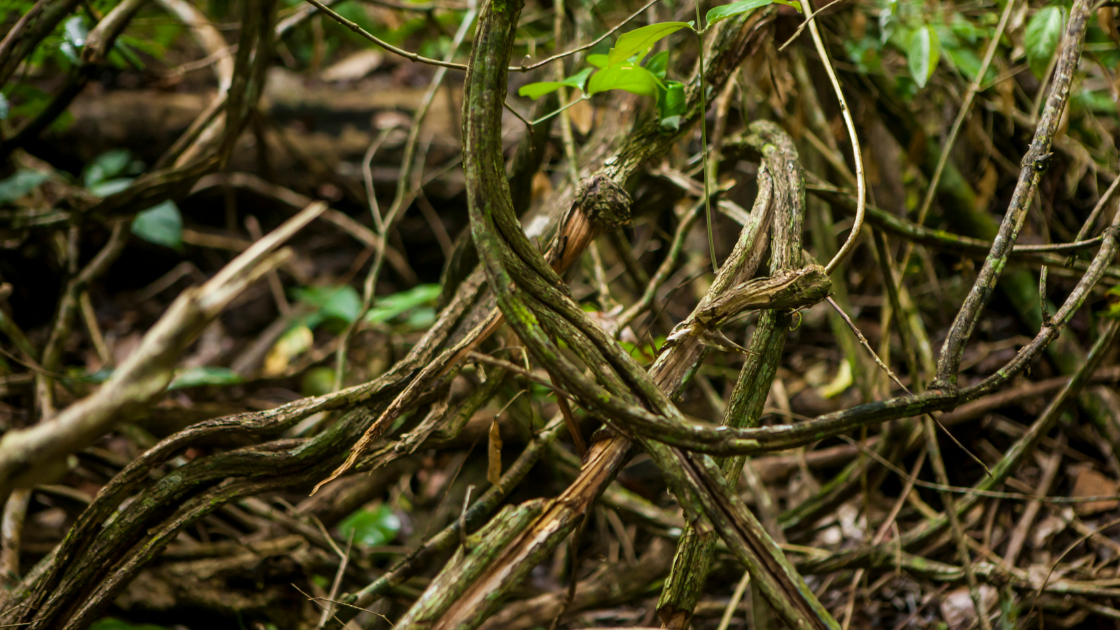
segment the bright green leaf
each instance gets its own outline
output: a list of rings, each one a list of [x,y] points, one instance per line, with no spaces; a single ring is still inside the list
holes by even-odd
[[[238,384],[242,382],[241,375],[227,368],[219,367],[202,366],[202,367],[189,368],[178,373],[172,381],[168,388],[170,390],[202,386],[222,386]]]
[[[645,68],[633,66],[612,66],[593,75],[588,83],[588,94],[592,95],[609,90],[620,89],[642,96],[655,96],[660,86],[655,76]]]
[[[585,68],[577,73],[563,80],[562,83],[567,86],[584,90],[589,76],[593,72],[593,68]]]
[[[339,286],[299,287],[292,290],[293,297],[299,301],[319,309],[318,314],[325,319],[335,319],[350,323],[354,321],[361,315],[362,301],[356,290],[347,284]]]
[[[607,55],[599,54],[592,54],[587,57],[588,63],[596,68],[605,69],[608,65],[609,60]]]
[[[37,170],[22,169],[15,172],[12,176],[0,181],[0,204],[10,203],[25,196],[49,178],[49,172]]]
[[[338,526],[339,531],[343,538],[348,539],[353,535],[353,539],[356,544],[367,548],[384,545],[392,541],[400,530],[401,526],[400,520],[387,505],[382,504],[374,510],[361,509],[351,514],[341,521]]]
[[[677,81],[667,81],[665,84],[666,90],[660,94],[660,103],[659,103],[662,119],[681,116],[685,112],[686,101],[684,85]]]
[[[586,68],[578,73],[559,82],[537,82],[524,85],[518,91],[518,95],[531,98],[535,100],[542,96],[554,92],[562,87],[570,87],[582,90],[584,89],[587,78],[593,70],[592,68]]]
[[[923,88],[933,74],[939,61],[940,49],[940,42],[934,30],[927,25],[913,33],[908,52],[908,63],[911,74],[919,88]]]
[[[705,17],[705,21],[709,26],[722,20],[762,7],[766,6],[774,2],[792,7],[799,12],[803,12],[800,3],[796,0],[791,0],[787,2],[782,0],[740,0],[739,2],[735,2],[710,9]]]
[[[1048,68],[1049,63],[1057,48],[1061,35],[1065,16],[1063,8],[1056,6],[1048,6],[1037,11],[1031,19],[1025,30],[1024,45],[1031,71],[1040,79]]]
[[[663,22],[642,27],[626,33],[619,37],[615,45],[608,53],[608,67],[613,67],[626,62],[632,57],[650,49],[656,42],[678,30],[691,27],[691,23],[681,22]]]
[[[665,50],[655,54],[645,63],[645,68],[651,72],[656,77],[661,80],[664,80],[666,76],[669,56],[669,51]]]
[[[89,188],[118,176],[128,167],[131,157],[129,151],[125,149],[114,149],[99,155],[88,164],[83,175],[84,185]]]
[[[140,213],[135,217],[131,225],[131,230],[133,234],[146,241],[171,248],[179,248],[182,243],[182,218],[179,210],[173,202],[167,201]]]
[[[560,82],[534,82],[522,86],[518,91],[518,96],[528,97],[535,100],[543,96],[556,91],[565,85]]]
[[[438,297],[440,293],[440,286],[436,284],[424,284],[400,293],[376,298],[374,307],[370,309],[365,318],[367,322],[374,323],[386,322],[415,308],[425,305]]]

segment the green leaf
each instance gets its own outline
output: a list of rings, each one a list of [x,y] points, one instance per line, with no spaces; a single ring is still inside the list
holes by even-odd
[[[22,169],[15,172],[12,176],[0,181],[0,204],[10,203],[22,198],[48,179],[50,175],[46,171]]]
[[[10,106],[6,97],[0,92],[0,120],[6,120],[10,113]]]
[[[1063,8],[1056,6],[1050,6],[1041,9],[1035,13],[1026,27],[1024,43],[1030,69],[1038,78],[1042,78],[1056,49],[1061,36],[1065,17]]]
[[[705,20],[709,27],[713,24],[725,19],[762,7],[766,6],[774,2],[792,7],[799,12],[803,12],[800,2],[796,0],[785,1],[783,0],[740,0],[740,1],[710,9],[706,15]]]
[[[632,57],[640,54],[644,57],[644,52],[651,48],[659,40],[683,28],[691,28],[691,23],[681,22],[663,22],[642,27],[626,33],[619,37],[615,45],[608,53],[608,67],[612,67],[626,62]]]
[[[166,627],[152,624],[133,624],[112,617],[101,619],[95,622],[90,626],[90,630],[166,630]]]
[[[608,65],[609,60],[607,55],[599,54],[592,54],[587,57],[588,63],[596,68],[605,69]]]
[[[295,299],[319,309],[318,314],[325,319],[336,319],[350,324],[360,316],[362,308],[362,301],[356,290],[352,286],[346,285],[336,286],[309,287],[295,288],[292,292]]]
[[[528,97],[535,100],[543,96],[556,91],[565,85],[560,82],[534,82],[522,86],[518,91],[518,96]]]
[[[149,242],[175,249],[182,245],[182,218],[179,210],[173,202],[169,200],[139,213],[134,219],[131,225],[131,231],[138,237]]]
[[[662,120],[672,117],[680,117],[684,113],[686,105],[686,100],[684,86],[681,82],[671,80],[664,83],[666,88],[660,95],[660,101],[659,105],[661,113]]]
[[[593,68],[585,68],[571,76],[566,78],[562,83],[567,86],[580,89],[581,91],[585,90],[586,85],[588,78],[593,71]]]
[[[401,527],[400,520],[387,505],[382,504],[374,510],[361,509],[349,515],[339,523],[338,528],[344,538],[349,539],[352,535],[355,543],[364,547],[373,547],[387,544],[395,538]]]
[[[519,89],[518,94],[535,100],[542,96],[553,92],[564,86],[584,90],[587,78],[593,70],[592,68],[586,68],[578,73],[559,82],[537,82],[524,85]]]
[[[366,321],[372,323],[379,323],[386,322],[415,308],[423,306],[437,298],[440,293],[440,285],[434,284],[426,284],[417,286],[409,290],[395,294],[377,298],[375,305],[366,315]]]
[[[593,75],[588,83],[588,94],[592,95],[614,89],[621,89],[641,96],[655,96],[660,88],[659,81],[650,71],[642,67],[630,66],[612,66]]]
[[[114,149],[101,154],[92,160],[87,166],[83,175],[83,181],[86,188],[91,188],[96,185],[118,176],[128,167],[131,155],[127,149]]]
[[[131,185],[133,178],[114,178],[89,186],[88,191],[97,196],[103,198],[124,190]]]
[[[907,55],[910,72],[919,88],[924,88],[929,79],[933,74],[938,64],[940,52],[940,42],[934,30],[928,26],[924,26],[912,35]]]
[[[227,368],[219,367],[202,366],[183,370],[178,373],[167,388],[171,390],[202,386],[222,386],[238,384],[243,380],[239,374]]]
[[[645,68],[651,72],[656,77],[661,80],[664,80],[666,75],[669,56],[669,51],[665,50],[655,54],[645,63]]]

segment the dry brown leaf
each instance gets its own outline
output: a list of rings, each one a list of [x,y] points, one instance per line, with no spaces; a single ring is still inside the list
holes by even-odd
[[[1070,497],[1076,498],[1100,496],[1113,496],[1117,495],[1118,486],[1117,482],[1087,467],[1083,467],[1079,469]],[[1120,505],[1120,501],[1113,499],[1076,503],[1074,509],[1080,515],[1087,515],[1113,509]]]
[[[533,177],[531,184],[531,198],[535,200],[551,194],[553,190],[550,178],[542,171],[538,171]]]
[[[568,111],[570,119],[572,123],[580,134],[586,136],[590,131],[592,127],[594,116],[594,109],[590,102],[585,100],[579,100]]]
[[[492,422],[489,431],[488,463],[487,480],[492,484],[498,484],[501,478],[502,470],[501,453],[502,443],[499,424],[496,418]]]

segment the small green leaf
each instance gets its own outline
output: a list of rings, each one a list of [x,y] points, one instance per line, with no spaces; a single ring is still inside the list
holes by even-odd
[[[1025,30],[1024,45],[1031,71],[1041,79],[1049,65],[1050,60],[1056,51],[1063,27],[1065,15],[1063,8],[1056,6],[1048,6],[1037,11],[1031,19]]]
[[[925,26],[914,32],[910,42],[908,53],[908,63],[911,74],[919,88],[924,88],[929,79],[933,74],[939,61],[940,49],[940,42],[934,30],[928,26]]]
[[[12,176],[0,181],[0,204],[10,203],[22,198],[48,179],[50,175],[46,171],[22,169],[15,172]]]
[[[374,307],[370,309],[365,318],[367,322],[374,323],[386,322],[415,308],[425,305],[438,297],[440,293],[440,285],[434,284],[426,284],[417,286],[409,290],[395,294],[377,298]]]
[[[401,527],[400,520],[387,505],[382,504],[374,510],[361,509],[351,514],[341,521],[338,526],[339,532],[345,538],[349,540],[352,534],[355,543],[364,547],[373,547],[387,544],[395,538]]]
[[[518,96],[528,97],[535,100],[543,96],[556,91],[565,85],[560,82],[534,82],[522,86],[518,91]]]
[[[85,187],[89,188],[118,176],[128,167],[131,155],[127,149],[114,149],[101,154],[92,160],[87,166],[83,175],[83,180]]]
[[[675,117],[679,118],[685,111],[686,103],[684,85],[677,81],[665,81],[665,90],[659,94],[660,100],[659,104],[662,120],[669,118]]]
[[[565,79],[562,83],[567,86],[584,90],[589,76],[593,72],[593,68],[585,68],[577,73]]]
[[[103,198],[124,190],[131,185],[133,178],[114,178],[97,183],[89,186],[88,191],[97,196]]]
[[[350,324],[360,316],[362,307],[362,301],[356,290],[347,284],[340,286],[302,287],[296,288],[292,291],[293,297],[301,302],[319,308],[318,314],[325,319],[338,319]]]
[[[10,113],[10,106],[6,97],[0,92],[0,120],[6,120]]]
[[[612,66],[593,75],[588,83],[588,94],[592,95],[612,89],[621,89],[642,96],[655,96],[660,87],[659,82],[653,74],[645,68],[633,66]]]
[[[691,28],[691,23],[681,22],[663,22],[642,27],[626,33],[619,37],[615,45],[608,53],[608,67],[612,67],[626,62],[635,55],[642,55],[661,39],[683,28]]]
[[[202,366],[202,367],[189,368],[178,373],[167,388],[173,390],[191,387],[206,386],[224,386],[242,383],[241,375],[227,368],[219,367]]]
[[[781,0],[742,0],[710,9],[706,15],[705,20],[708,26],[728,18],[762,7],[766,6],[774,2],[792,7],[799,12],[803,12],[800,2],[796,0],[785,1]]]
[[[666,75],[669,56],[669,51],[665,50],[655,54],[648,60],[644,67],[660,80],[664,80]]]
[[[183,225],[180,211],[172,201],[166,201],[138,214],[134,219],[131,225],[131,232],[142,239],[155,244],[175,249],[182,245],[182,231]]]
[[[592,68],[586,68],[578,73],[559,82],[537,82],[524,85],[519,89],[518,94],[535,100],[542,96],[553,92],[565,86],[583,90],[588,77],[593,70]]]
[[[608,65],[609,60],[607,55],[599,54],[592,54],[587,57],[587,62],[596,68],[605,69]]]

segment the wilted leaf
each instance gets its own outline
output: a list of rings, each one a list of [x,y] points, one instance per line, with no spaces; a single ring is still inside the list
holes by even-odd
[[[133,234],[146,241],[171,248],[179,248],[182,243],[182,220],[179,208],[169,200],[136,215],[131,225],[131,230]]]
[[[924,26],[912,34],[907,56],[910,72],[919,88],[923,88],[936,69],[939,60],[940,50],[940,42],[934,30],[928,26]]]
[[[663,22],[642,27],[626,33],[619,37],[615,45],[608,53],[608,68],[627,62],[633,56],[646,51],[661,39],[683,28],[691,28],[692,23],[680,22]]]
[[[1024,39],[1024,45],[1031,71],[1037,77],[1041,79],[1049,65],[1050,60],[1054,54],[1061,36],[1064,20],[1064,10],[1057,6],[1050,6],[1041,9],[1034,14],[1026,28]]]
[[[489,431],[488,458],[487,480],[492,484],[498,484],[501,479],[502,470],[501,451],[503,445],[500,434],[500,427],[497,418],[493,418]]]
[[[281,336],[269,351],[264,361],[263,370],[264,375],[268,377],[277,376],[284,373],[287,369],[292,359],[306,351],[312,347],[314,338],[311,330],[306,324],[301,324],[290,329]]]
[[[361,509],[354,512],[341,521],[338,526],[339,532],[344,538],[349,539],[353,534],[353,539],[356,544],[367,548],[384,545],[392,541],[400,530],[401,526],[400,520],[387,505],[382,504],[373,510]]]
[[[1086,467],[1081,467],[1078,471],[1070,496],[1074,498],[1082,498],[1100,496],[1113,496],[1117,495],[1118,486],[1117,482],[1096,471]],[[1088,515],[1116,508],[1120,503],[1116,500],[1106,500],[1091,501],[1073,504],[1075,512],[1080,515]]]

